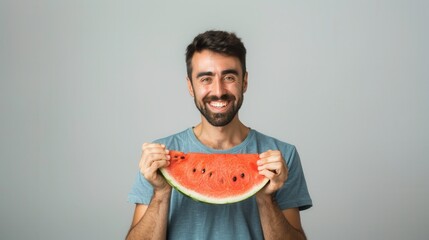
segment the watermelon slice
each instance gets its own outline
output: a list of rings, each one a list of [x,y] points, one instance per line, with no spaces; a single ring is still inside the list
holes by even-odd
[[[184,194],[196,200],[208,203],[217,204],[234,203],[245,199],[253,195],[266,185],[268,179],[264,176],[259,174],[256,162],[259,158],[259,154],[220,154],[186,153],[170,150],[170,166],[159,170],[171,185]]]

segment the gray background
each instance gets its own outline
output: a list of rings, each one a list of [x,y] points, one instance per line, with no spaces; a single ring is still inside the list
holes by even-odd
[[[128,230],[134,206],[125,200],[136,173],[142,143],[180,131],[197,123],[199,115],[186,89],[184,55],[185,47],[197,33],[210,29],[223,29],[236,32],[244,41],[248,49],[249,87],[240,117],[248,126],[296,145],[300,153],[314,204],[312,209],[302,212],[303,224],[309,239],[425,239],[429,234],[429,188],[428,184],[429,112],[428,28],[429,16],[429,1],[389,1],[385,0],[339,1],[190,1],[60,1],[0,1],[0,41],[1,93],[0,235],[0,239],[122,239]]]

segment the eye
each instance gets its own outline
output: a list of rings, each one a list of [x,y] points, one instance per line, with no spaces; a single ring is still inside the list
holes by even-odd
[[[224,78],[225,81],[232,82],[236,80],[236,77],[233,75],[226,75]]]
[[[200,79],[200,82],[204,84],[207,84],[211,82],[212,81],[211,77],[204,77]]]

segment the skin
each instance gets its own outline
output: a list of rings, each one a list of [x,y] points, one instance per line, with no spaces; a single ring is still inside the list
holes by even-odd
[[[194,129],[195,136],[205,145],[215,149],[229,149],[241,143],[247,136],[249,129],[239,119],[238,114],[234,115],[230,121],[225,116],[239,109],[243,95],[246,91],[248,82],[247,73],[243,73],[238,58],[223,55],[207,50],[194,54],[192,61],[192,80],[188,78],[187,83],[190,95],[194,98],[197,108],[206,113],[201,115],[201,122]],[[168,210],[172,188],[158,172],[158,169],[169,165],[168,149],[163,145],[154,143],[145,143],[142,147],[142,155],[139,165],[141,173],[154,186],[154,194],[149,205],[136,204],[133,220],[126,239],[166,239]],[[299,211],[296,207],[282,211],[278,206],[273,198],[273,194],[283,186],[288,176],[288,170],[280,151],[270,150],[260,154],[260,159],[257,163],[259,172],[271,180],[256,196],[262,227],[265,239],[306,239],[301,223]],[[205,116],[211,116],[216,121],[225,125],[214,126]],[[233,96],[226,100],[206,100],[213,96],[217,99],[224,95]]]

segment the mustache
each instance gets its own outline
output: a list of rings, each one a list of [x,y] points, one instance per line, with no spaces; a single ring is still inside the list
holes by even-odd
[[[217,96],[212,95],[204,97],[203,100],[204,102],[217,101],[233,101],[235,100],[235,96],[234,96],[230,94],[223,94],[223,95],[219,97]]]

